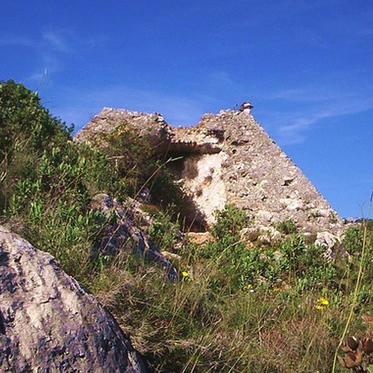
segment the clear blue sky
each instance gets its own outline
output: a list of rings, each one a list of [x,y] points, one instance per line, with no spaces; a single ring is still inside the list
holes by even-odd
[[[373,2],[369,0],[188,0],[134,0],[81,0],[77,1],[14,0],[2,2],[0,29],[0,80],[13,79],[40,93],[44,105],[55,115],[79,129],[105,106],[148,112],[160,112],[171,125],[195,125],[203,113],[233,108],[247,99],[254,104],[253,115],[311,181],[342,217],[360,216],[362,207],[366,210],[373,184]]]

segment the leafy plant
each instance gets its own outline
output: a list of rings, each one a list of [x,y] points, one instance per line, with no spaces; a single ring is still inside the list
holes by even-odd
[[[216,218],[216,222],[212,230],[212,235],[217,238],[222,238],[227,235],[237,237],[244,226],[246,222],[246,215],[244,211],[239,209],[235,205],[231,204],[227,204],[223,210],[218,211],[217,210],[215,214]]]
[[[149,230],[149,234],[154,241],[157,246],[160,250],[164,250],[171,251],[177,241],[180,234],[180,230],[178,224],[172,221],[171,216],[161,212],[159,212],[153,216],[154,221]]]
[[[16,84],[12,79],[6,82],[0,82],[0,176],[0,211],[9,206],[10,198],[18,181],[24,177],[31,177],[33,173],[40,154],[45,150],[65,143],[69,138],[73,128],[67,128],[66,125],[59,120],[51,116],[49,112],[41,105],[39,96],[35,93],[29,90],[20,84]]]
[[[279,232],[284,234],[286,235],[296,233],[297,230],[294,222],[293,219],[289,218],[285,219],[287,220],[282,221],[277,224],[276,228]]]

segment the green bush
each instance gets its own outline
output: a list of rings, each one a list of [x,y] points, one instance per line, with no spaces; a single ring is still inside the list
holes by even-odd
[[[212,230],[216,240],[207,244],[199,253],[204,260],[214,261],[218,266],[212,281],[212,287],[224,288],[231,292],[236,292],[240,290],[257,288],[268,289],[283,287],[296,287],[301,291],[329,288],[334,290],[338,283],[337,277],[338,269],[335,262],[327,262],[323,255],[325,248],[306,243],[305,237],[298,234],[293,234],[281,242],[277,242],[274,246],[266,247],[255,246],[248,248],[247,243],[240,238],[240,231],[246,223],[244,212],[233,206],[227,206],[224,210],[217,212],[217,221]]]
[[[38,96],[21,85],[10,81],[0,84],[0,127],[2,135],[0,139],[0,204],[2,220],[11,224],[16,221],[22,222],[27,237],[34,245],[55,255],[65,270],[82,282],[86,282],[84,278],[92,269],[91,252],[99,228],[100,220],[91,210],[90,205],[91,197],[95,194],[101,192],[109,193],[113,196],[122,196],[123,188],[121,179],[107,156],[84,145],[80,145],[72,141],[70,135],[72,129],[67,129],[63,123],[52,117],[42,105]]]
[[[59,144],[67,140],[73,128],[67,128],[64,123],[57,119],[52,117],[48,111],[41,104],[39,96],[26,88],[21,84],[16,84],[14,81],[10,80],[6,82],[0,82],[0,126],[2,133],[0,141],[0,155],[1,159],[6,158],[11,159],[11,156],[22,147],[26,146],[31,149],[39,150]]]
[[[67,142],[64,146],[56,147],[45,150],[36,163],[32,174],[17,181],[8,206],[5,212],[5,217],[9,220],[20,220],[26,223],[32,233],[29,238],[34,245],[43,250],[50,252],[58,259],[65,270],[83,283],[87,280],[83,277],[92,270],[91,251],[97,238],[98,233],[105,222],[92,212],[90,205],[91,197],[98,192],[110,192],[115,185],[115,174],[107,157],[72,142]]]
[[[285,220],[278,223],[276,227],[276,228],[279,232],[284,234],[286,235],[296,233],[297,230],[294,222],[293,219],[289,218]]]
[[[149,233],[154,242],[160,250],[172,251],[172,249],[177,241],[180,231],[178,224],[173,222],[171,216],[161,212],[159,212],[153,216],[153,223],[149,229]]]
[[[151,139],[150,135],[140,136],[130,125],[120,124],[124,128],[120,131],[114,131],[113,133],[103,134],[103,140],[107,145],[102,149],[110,158],[114,163],[118,173],[123,176],[126,182],[126,188],[129,195],[136,196],[149,178],[156,169],[158,165],[158,159],[154,148],[151,144]]]
[[[70,134],[73,128],[67,128],[65,124],[50,115],[50,114],[41,104],[39,96],[22,85],[10,80],[6,82],[0,82],[0,130],[1,134],[0,139],[0,212],[9,205],[9,200],[14,190],[16,183],[24,177],[29,177],[33,174],[38,158],[45,150],[63,144],[70,139]]]
[[[227,204],[223,210],[217,211],[215,212],[216,220],[217,220],[212,230],[212,235],[217,238],[222,238],[227,235],[232,236],[238,237],[240,232],[244,226],[246,222],[246,215],[244,211],[231,204]]]

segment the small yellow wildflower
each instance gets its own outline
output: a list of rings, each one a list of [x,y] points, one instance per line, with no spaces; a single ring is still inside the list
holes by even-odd
[[[328,300],[322,297],[319,299],[319,304],[324,306],[328,306],[329,304]]]
[[[192,281],[194,280],[193,277],[192,273],[190,273],[186,271],[182,271],[181,273],[182,275],[182,279],[188,281]]]
[[[324,297],[320,297],[316,305],[315,304],[315,308],[319,310],[323,310],[325,308],[329,305],[329,301],[325,298]]]
[[[245,290],[249,291],[250,293],[254,293],[255,292],[253,288],[253,285],[252,284],[248,284],[247,286],[246,284]]]

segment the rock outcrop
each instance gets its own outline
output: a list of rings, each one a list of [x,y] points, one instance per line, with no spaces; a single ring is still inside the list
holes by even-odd
[[[100,211],[105,219],[105,227],[101,233],[101,240],[95,244],[93,256],[99,253],[106,255],[115,256],[122,250],[130,249],[136,255],[151,263],[156,263],[164,267],[167,277],[171,280],[177,280],[179,276],[176,268],[172,265],[171,261],[162,254],[146,232],[139,226],[150,225],[150,221],[145,221],[147,216],[139,207],[136,201],[128,199],[126,207],[112,199],[106,194],[101,193],[93,197],[91,207],[95,210]]]
[[[140,357],[109,312],[96,301],[92,295],[88,294],[77,284],[75,280],[62,271],[52,256],[38,250],[19,236],[0,226],[0,372],[34,372],[121,372],[143,373],[145,369]]]
[[[106,135],[110,135],[114,134],[118,136],[129,131],[135,132],[138,137],[149,136],[152,140],[152,146],[159,152],[165,151],[172,137],[171,128],[165,121],[163,117],[158,113],[148,114],[123,110],[118,110],[110,108],[104,108],[99,114],[94,117],[92,121],[75,136],[75,140],[88,143],[95,147],[104,147],[108,145],[106,141]]]
[[[279,223],[291,218],[301,232],[330,232],[337,234],[343,230],[343,223],[336,213],[301,171],[274,142],[252,116],[250,112],[252,105],[248,108],[221,111],[218,115],[206,114],[195,127],[181,128],[169,126],[159,114],[147,114],[118,109],[106,108],[75,136],[75,141],[86,141],[95,146],[104,146],[102,133],[123,132],[127,127],[141,135],[145,132],[153,137],[155,146],[162,152],[166,152],[175,157],[183,157],[180,161],[174,162],[171,166],[177,180],[191,198],[208,223],[214,223],[214,210],[225,208],[225,204],[232,203],[245,210],[254,228],[275,227]]]

